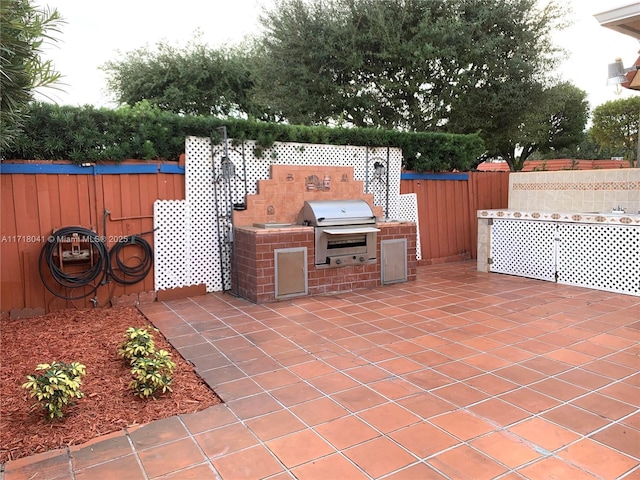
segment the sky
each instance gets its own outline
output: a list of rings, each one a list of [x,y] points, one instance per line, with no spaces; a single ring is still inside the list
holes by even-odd
[[[273,0],[184,0],[168,3],[151,0],[112,0],[105,2],[78,0],[35,0],[35,3],[57,9],[66,22],[62,26],[57,43],[45,49],[44,57],[52,60],[56,68],[63,76],[60,87],[63,91],[48,89],[39,92],[38,97],[63,105],[79,106],[88,104],[100,107],[116,107],[106,90],[105,73],[99,68],[107,62],[117,60],[121,54],[143,47],[153,48],[159,42],[169,42],[177,46],[184,46],[198,31],[202,32],[202,40],[213,47],[240,43],[245,36],[260,32],[258,18],[264,6],[273,6]],[[633,0],[563,0],[574,12],[568,18],[574,22],[572,26],[554,35],[557,45],[567,51],[557,75],[563,80],[569,81],[586,92],[592,109],[605,102],[639,94],[625,89],[617,95],[614,88],[606,85],[607,65],[619,57],[626,67],[631,66],[639,56],[640,41],[600,26],[593,15],[623,5],[628,5]]]

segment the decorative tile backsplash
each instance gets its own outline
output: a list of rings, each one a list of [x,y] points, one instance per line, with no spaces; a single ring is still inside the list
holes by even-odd
[[[593,212],[601,213],[610,212],[614,208],[620,206],[628,213],[634,214],[640,212],[640,169],[636,168],[620,169],[576,171],[533,172],[510,174],[509,209],[530,211]]]

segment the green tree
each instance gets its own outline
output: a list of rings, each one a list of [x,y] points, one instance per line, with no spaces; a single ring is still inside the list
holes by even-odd
[[[43,9],[35,6],[28,0],[2,0],[0,6],[0,149],[4,150],[14,142],[28,113],[28,106],[33,97],[33,91],[37,88],[53,86],[62,76],[55,70],[51,60],[42,59],[42,45],[47,41],[56,43],[53,35],[60,32],[60,27],[63,22],[57,10]]]
[[[521,123],[506,136],[497,131],[495,138],[501,140],[491,153],[504,159],[508,164],[511,171],[520,171],[523,167],[525,162],[533,153],[537,151],[543,154],[562,151],[568,148],[580,145],[584,138],[584,131],[589,111],[588,103],[586,99],[586,92],[567,82],[563,82],[549,88],[539,90],[535,103],[530,104],[522,116]]]
[[[415,130],[438,130],[469,133],[479,130],[487,137],[519,122],[536,93],[533,87],[541,83],[553,64],[555,52],[550,39],[551,30],[559,25],[563,12],[554,2],[539,10],[536,0],[280,0],[260,18],[265,31],[256,46],[254,74],[255,96],[294,123],[315,124],[329,123]]]
[[[615,152],[615,156],[622,156],[633,166],[638,154],[638,136],[640,117],[640,95],[632,97],[610,101],[596,107],[593,112],[592,126],[589,131],[590,138],[602,149],[606,149],[610,152]]]
[[[211,49],[198,38],[181,49],[164,42],[157,43],[155,51],[145,47],[124,54],[122,58],[116,61],[107,62],[101,69],[107,73],[107,87],[114,95],[116,101],[120,104],[134,105],[143,100],[164,110],[182,114],[228,116],[260,115],[261,111],[257,110],[252,104],[249,95],[252,84],[248,67],[249,63],[241,48],[227,48]]]

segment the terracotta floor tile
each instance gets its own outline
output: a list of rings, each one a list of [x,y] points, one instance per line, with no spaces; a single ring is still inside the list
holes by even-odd
[[[69,456],[65,448],[55,450],[13,460],[4,464],[4,478],[7,480],[30,480],[38,478],[64,479],[71,478]],[[135,457],[131,456],[135,460]]]
[[[334,394],[331,397],[337,402],[352,412],[357,412],[386,402],[386,399],[372,390],[364,386],[356,387],[355,388]]]
[[[493,374],[503,378],[519,385],[525,386],[545,378],[545,375],[534,370],[518,365],[514,365],[494,371]]]
[[[402,399],[396,402],[414,413],[426,419],[445,412],[455,410],[457,407],[451,403],[440,398],[430,393],[423,393]]]
[[[595,358],[600,357],[604,357],[611,354],[615,352],[615,351],[607,347],[600,345],[595,344],[591,342],[587,339],[579,342],[568,347],[572,350],[589,355]]]
[[[519,385],[492,374],[488,373],[464,380],[466,384],[483,391],[491,395],[496,395],[510,391],[519,387]]]
[[[481,391],[462,383],[455,383],[457,384],[448,385],[434,390],[433,393],[438,396],[449,402],[459,406],[467,406],[481,401],[489,397],[488,395]]]
[[[484,353],[464,358],[464,363],[480,369],[485,372],[489,372],[505,367],[511,363],[506,360],[490,354]]]
[[[630,426],[635,429],[640,430],[640,412],[636,412],[636,413],[627,417],[620,421],[622,422],[620,423]]]
[[[304,429],[306,426],[291,413],[286,410],[274,412],[249,420],[245,422],[246,426],[250,428],[257,437],[263,441],[267,441],[285,435]]]
[[[208,458],[213,458],[246,448],[257,444],[258,440],[242,423],[235,423],[230,425],[225,426],[193,436]]]
[[[561,402],[558,400],[543,394],[534,391],[528,388],[521,388],[519,389],[508,392],[499,396],[499,398],[527,411],[534,413],[539,413],[559,405]]]
[[[606,385],[612,381],[610,378],[579,368],[575,368],[557,376],[558,379],[565,381],[589,390],[594,390]]]
[[[584,369],[612,379],[620,379],[633,374],[637,371],[626,366],[600,359],[581,366]]]
[[[282,465],[278,462],[268,450],[262,446],[256,446],[213,460],[213,464],[216,469],[224,479],[239,480],[254,480],[258,478],[265,478],[283,471]]]
[[[544,413],[542,417],[559,425],[563,426],[583,435],[587,435],[605,425],[609,422],[604,418],[571,405],[562,405]]]
[[[621,382],[623,383],[616,383],[606,387],[605,387],[598,391],[603,395],[628,403],[637,407],[640,407],[640,388]]]
[[[229,401],[227,405],[240,419],[244,420],[282,409],[283,407],[267,393],[262,393],[250,397]]]
[[[355,387],[358,383],[352,379],[340,372],[334,372],[307,380],[309,383],[324,393],[329,394]]]
[[[562,348],[548,353],[544,355],[547,357],[570,365],[577,366],[581,366],[590,362],[593,361],[593,357],[576,351],[569,348]]]
[[[609,419],[616,420],[629,414],[636,410],[636,407],[607,396],[602,395],[598,393],[592,393],[577,399],[575,399],[570,403],[588,411]]]
[[[532,358],[521,363],[522,366],[539,372],[545,375],[555,375],[573,368],[571,365],[541,356]]]
[[[636,467],[639,463],[630,457],[591,440],[585,439],[558,452],[558,456],[571,462],[588,471],[605,479],[615,479]]]
[[[343,373],[347,375],[353,379],[359,382],[364,384],[378,381],[390,377],[389,373],[382,369],[376,366],[370,364],[355,367],[347,370],[343,370]]]
[[[186,468],[158,478],[158,480],[209,480],[218,480],[219,477],[210,464],[206,463]]]
[[[471,445],[482,451],[488,456],[497,460],[510,468],[516,468],[532,461],[541,456],[536,450],[516,436],[505,432],[495,432],[472,441]]]
[[[292,472],[298,480],[335,480],[339,479],[360,480],[365,480],[369,477],[360,470],[352,463],[340,454],[333,454],[326,457],[302,465],[293,469]]]
[[[454,436],[462,440],[469,440],[495,430],[493,426],[479,418],[464,411],[458,411],[446,413],[440,416],[430,419],[430,422],[438,426],[445,431]]]
[[[495,398],[491,398],[470,407],[469,408],[470,411],[482,418],[484,418],[488,421],[504,427],[510,425],[527,417],[531,414],[530,413],[502,400]]]
[[[421,392],[423,390],[418,387],[401,378],[394,377],[392,378],[369,384],[369,387],[383,396],[390,399],[395,400],[407,397]]]
[[[282,368],[281,364],[270,358],[261,356],[261,357],[255,359],[251,359],[247,361],[241,361],[236,363],[236,366],[241,370],[248,376],[258,375],[259,374],[278,370]]]
[[[436,468],[450,478],[476,480],[493,479],[505,472],[507,470],[489,457],[482,454],[466,445],[463,445],[442,453],[427,461]]]
[[[244,372],[234,365],[229,365],[227,366],[221,367],[201,372],[199,372],[200,376],[210,385],[216,385],[247,377]]]
[[[455,380],[434,370],[429,368],[404,375],[403,378],[409,382],[416,385],[424,390],[430,390],[454,383]]]
[[[367,425],[361,420],[355,416],[346,416],[317,426],[314,430],[318,433],[338,450],[342,450],[374,438],[380,436],[380,433]]]
[[[306,363],[297,365],[290,367],[290,370],[301,378],[305,379],[309,379],[323,375],[335,372],[335,368],[321,361],[316,360],[311,362]]]
[[[540,418],[534,417],[509,428],[509,431],[551,452],[563,447],[580,438],[580,435],[567,429]]]
[[[416,460],[413,456],[385,437],[380,437],[370,441],[351,448],[343,452],[350,460],[372,477],[377,478],[406,466],[412,463]]]
[[[529,386],[531,389],[552,397],[562,400],[566,402],[572,399],[588,393],[588,390],[582,388],[555,378],[548,378]]]
[[[133,453],[129,440],[125,435],[125,431],[119,431],[107,437],[100,437],[102,441],[90,442],[81,446],[75,446],[71,447],[71,456],[73,464],[73,468],[77,470],[101,463],[119,457]]]
[[[378,367],[383,369],[396,375],[400,375],[415,371],[424,368],[421,364],[406,358],[396,358],[377,363]]]
[[[534,354],[525,350],[516,347],[514,346],[508,345],[498,349],[493,350],[492,354],[504,359],[508,360],[514,363],[522,361],[531,358],[535,356]]]
[[[325,397],[315,399],[293,406],[290,410],[303,421],[308,425],[313,426],[350,414],[347,410],[337,403],[329,398]]]
[[[290,468],[321,458],[335,452],[335,449],[320,436],[311,430],[303,430],[303,431],[275,439],[267,442],[267,446],[278,458],[283,464]]]
[[[292,406],[322,396],[322,393],[318,390],[304,382],[298,382],[300,383],[293,384],[273,390],[270,392],[273,397],[285,406]]]
[[[246,377],[217,385],[216,385],[215,390],[216,394],[225,402],[247,397],[264,392],[263,388],[257,384],[250,378]]]
[[[575,466],[554,457],[547,457],[532,464],[524,467],[518,470],[526,479],[543,479],[552,480],[556,479],[561,480],[567,479],[576,480],[596,480],[596,477]]]
[[[413,424],[421,421],[421,418],[402,407],[394,403],[387,403],[361,412],[357,415],[383,433],[387,433]]]
[[[418,463],[403,469],[385,478],[385,480],[443,480],[446,478],[429,466],[424,463]]]
[[[128,480],[145,480],[148,478],[141,469],[134,455],[127,456],[118,458],[75,472],[75,479],[80,480],[92,480],[96,479],[107,480],[120,480],[125,478]],[[52,477],[44,475],[39,478],[71,478],[70,477]],[[5,472],[8,480],[12,478]],[[39,477],[28,477],[31,478],[37,478]],[[42,471],[39,475],[43,475]]]
[[[484,371],[461,361],[452,362],[433,367],[433,369],[451,378],[458,380],[462,380],[479,375],[484,373]]]
[[[435,349],[436,351],[455,360],[460,360],[472,356],[476,355],[480,352],[472,348],[466,346],[459,343],[451,343],[444,345],[440,346]]]
[[[190,438],[184,438],[184,439],[139,451],[138,454],[141,462],[148,476],[153,478],[154,477],[167,474],[202,462],[205,460],[197,444]]]
[[[426,458],[460,443],[458,439],[425,421],[391,433],[388,436],[420,458]]]
[[[621,424],[613,424],[591,436],[591,438],[597,441],[633,457],[640,458],[640,430],[635,429]]]
[[[253,375],[252,380],[265,389],[269,390],[300,382],[299,377],[287,369],[280,369],[274,371]]]
[[[195,434],[221,426],[236,422],[237,419],[225,404],[219,404],[195,413],[179,415],[180,417],[190,433]]]
[[[164,419],[155,421],[140,427],[130,433],[130,437],[135,447],[139,449],[146,448],[177,440],[189,435],[179,417],[175,416]]]

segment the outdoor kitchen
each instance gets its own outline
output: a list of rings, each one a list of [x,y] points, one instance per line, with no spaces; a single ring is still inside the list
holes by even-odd
[[[417,263],[416,256],[416,226],[414,222],[384,221],[382,207],[373,205],[373,194],[363,194],[363,182],[353,180],[353,167],[330,167],[271,165],[271,180],[260,180],[258,195],[247,196],[246,210],[234,212],[236,268],[233,277],[233,288],[242,297],[256,303],[262,303],[296,296],[325,294],[379,286],[384,284],[415,280]]]
[[[279,143],[259,154],[254,141],[213,143],[208,138],[188,137],[186,144],[185,173],[185,200],[154,202],[155,283],[157,290],[169,292],[197,286],[209,292],[224,291],[260,304],[294,297],[330,294],[415,280],[420,251],[418,233],[417,204],[415,194],[400,194],[401,149],[395,148]]]

